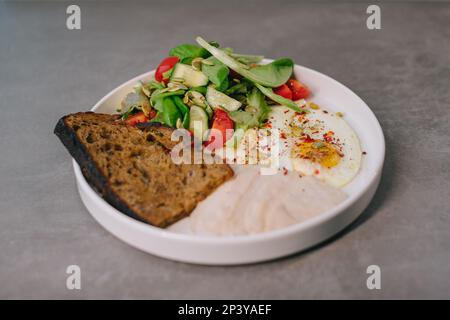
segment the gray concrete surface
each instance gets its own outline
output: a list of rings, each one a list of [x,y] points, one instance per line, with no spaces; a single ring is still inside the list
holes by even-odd
[[[82,31],[68,31],[65,26],[67,2],[0,3],[0,298],[339,298],[450,298],[450,126],[450,3],[382,3],[382,31],[368,31],[365,25],[367,3],[304,3],[248,2],[228,0],[221,4],[204,1],[189,4],[185,1],[157,3],[78,2],[82,10]],[[371,204],[358,221],[334,239],[307,252],[276,261],[248,266],[228,267],[195,266],[161,259],[133,249],[112,236],[96,223],[83,206],[76,190],[70,157],[52,132],[57,119],[66,113],[89,109],[99,98],[124,81],[154,67],[173,45],[193,39],[197,34],[249,53],[261,53],[269,57],[290,56],[298,63],[318,70],[348,85],[369,104],[380,121],[386,135],[387,149],[385,168],[380,188]],[[82,268],[82,291],[68,291],[65,286],[65,268],[75,263]],[[366,289],[366,266],[378,264],[382,271],[382,290]]]

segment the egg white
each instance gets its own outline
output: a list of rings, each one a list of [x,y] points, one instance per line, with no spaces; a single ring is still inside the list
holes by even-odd
[[[335,187],[341,187],[349,183],[357,174],[361,165],[361,159],[362,155],[360,143],[357,135],[354,131],[343,118],[333,113],[320,109],[316,110],[310,108],[309,111],[304,117],[307,121],[306,123],[299,123],[294,116],[291,125],[291,130],[296,126],[301,126],[304,133],[308,134],[313,139],[317,139],[322,140],[324,134],[330,131],[334,132],[334,137],[338,142],[339,148],[342,156],[338,164],[330,168],[323,166],[319,163],[297,157],[291,159],[293,169],[299,172],[303,175],[311,175]]]

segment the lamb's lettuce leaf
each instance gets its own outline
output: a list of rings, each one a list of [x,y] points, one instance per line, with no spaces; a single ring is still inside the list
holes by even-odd
[[[208,63],[202,63],[202,71],[215,86],[215,89],[219,91],[223,91],[227,89],[229,85],[228,74],[229,76],[229,71],[228,67],[221,62],[215,57],[210,57],[204,61]]]
[[[245,94],[248,92],[248,88],[250,87],[249,83],[245,81],[242,81],[231,86],[226,90],[224,92],[225,94],[230,95]]]
[[[291,100],[285,98],[273,92],[272,88],[267,88],[255,82],[255,86],[266,96],[272,100],[293,110],[297,112],[304,112],[304,110],[301,110],[296,103]]]
[[[193,44],[182,44],[173,48],[169,51],[169,56],[175,56],[179,58],[181,63],[187,64],[191,64],[192,60],[195,58],[206,58],[210,56],[211,55],[208,51],[203,48]]]
[[[264,58],[264,56],[258,55],[254,55],[240,54],[230,53],[229,55],[238,61],[245,64],[251,64],[260,63]]]
[[[242,63],[235,59],[224,51],[211,45],[199,36],[195,39],[201,46],[207,50],[216,58],[231,69],[253,82],[268,87],[277,87],[283,84],[291,77],[293,69],[293,60],[286,58],[276,60],[271,63],[265,65],[261,65],[251,68],[247,65]]]
[[[175,128],[177,123],[178,119],[182,119],[182,116],[179,111],[172,97],[168,96],[157,100],[154,106],[154,108],[158,111],[156,116],[150,122],[157,122],[165,124],[171,127]]]

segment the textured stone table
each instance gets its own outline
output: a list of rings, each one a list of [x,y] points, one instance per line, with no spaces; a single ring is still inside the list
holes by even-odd
[[[450,298],[450,3],[382,3],[382,30],[372,32],[366,28],[366,3],[299,3],[292,1],[284,4],[227,0],[220,5],[205,1],[187,5],[187,1],[168,2],[157,4],[104,2],[97,4],[81,1],[82,28],[79,32],[66,30],[66,3],[0,3],[0,10],[0,298],[378,298]],[[290,56],[298,63],[325,73],[349,86],[367,102],[380,121],[386,137],[387,149],[384,173],[379,190],[370,206],[355,223],[333,239],[304,253],[268,263],[234,267],[212,267],[189,265],[166,260],[143,253],[119,241],[97,224],[85,209],[77,193],[70,157],[52,132],[58,117],[70,112],[89,109],[102,96],[121,83],[154,67],[173,45],[193,39],[198,34],[244,52],[264,54],[269,57]],[[82,271],[82,290],[66,290],[66,266],[78,264]],[[382,273],[382,290],[366,289],[366,267],[372,264],[380,265]]]

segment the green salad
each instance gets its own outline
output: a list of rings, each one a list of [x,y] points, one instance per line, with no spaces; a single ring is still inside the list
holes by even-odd
[[[170,50],[167,58],[163,59],[155,71],[154,79],[146,83],[142,82],[124,98],[119,109],[122,119],[132,126],[144,122],[158,122],[174,128],[185,128],[204,141],[206,145],[213,143],[216,147],[220,147],[232,137],[226,133],[232,130],[241,132],[251,128],[263,126],[273,105],[283,105],[297,112],[303,112],[294,101],[307,98],[310,93],[306,86],[293,78],[293,70],[294,62],[288,58],[279,59],[267,64],[262,64],[263,56],[234,53],[233,49],[220,47],[218,43],[205,41],[202,37],[196,37],[197,44],[182,44]],[[213,136],[218,130],[221,134],[220,138]],[[198,122],[202,125],[193,125]]]

